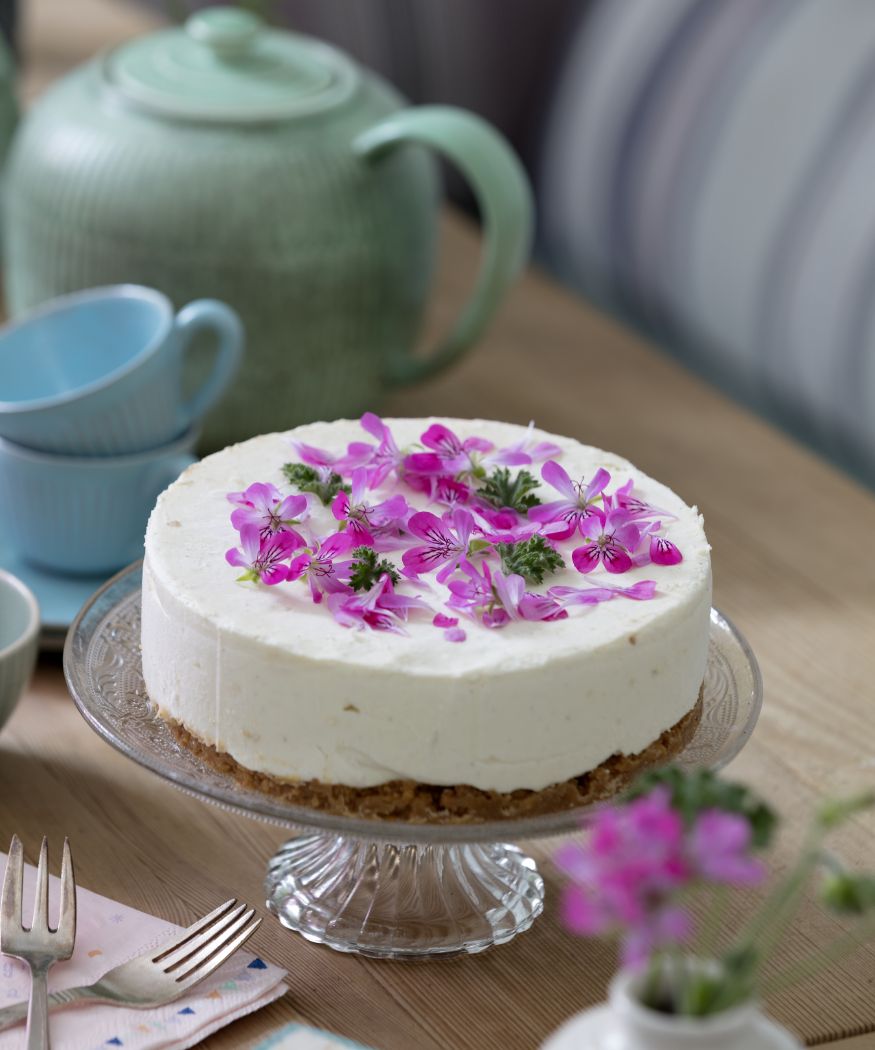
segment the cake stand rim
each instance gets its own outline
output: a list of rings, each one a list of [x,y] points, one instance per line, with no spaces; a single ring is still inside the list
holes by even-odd
[[[83,625],[96,605],[114,590],[124,588],[124,592],[108,607],[91,636],[91,644],[116,608],[130,599],[141,580],[143,558],[118,571],[90,596],[76,615],[67,634],[63,652],[63,667],[67,687],[80,714],[94,732],[121,754],[188,795],[230,812],[285,828],[316,831],[325,834],[405,844],[442,846],[524,840],[565,834],[578,829],[582,817],[593,807],[585,806],[535,816],[466,824],[417,823],[386,819],[342,816],[278,801],[252,791],[239,800],[217,796],[148,751],[136,749],[119,735],[116,728],[96,714],[82,695],[76,675],[80,658],[75,651],[81,640]],[[715,639],[715,628],[729,637],[738,650],[751,679],[745,722],[738,727],[735,746],[708,767],[717,770],[736,757],[747,743],[757,723],[763,703],[762,673],[750,644],[727,615],[711,607],[709,642]],[[229,776],[225,776],[230,795],[243,793],[243,789]],[[690,751],[698,737],[698,732],[677,758]],[[170,734],[170,727],[162,720],[157,730]]]

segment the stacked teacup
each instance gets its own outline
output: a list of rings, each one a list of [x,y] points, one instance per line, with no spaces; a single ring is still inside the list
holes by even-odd
[[[219,400],[239,368],[245,336],[238,315],[216,299],[191,302],[176,314],[169,299],[158,291],[135,285],[119,285],[80,292],[56,299],[0,330],[0,514],[4,530],[22,559],[56,573],[87,575],[108,574],[141,556],[145,523],[159,493],[193,461],[199,420]],[[192,394],[186,391],[186,360],[196,334],[210,331],[217,342],[209,374]]]

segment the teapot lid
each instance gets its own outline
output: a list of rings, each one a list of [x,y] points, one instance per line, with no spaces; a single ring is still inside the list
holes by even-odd
[[[267,28],[253,12],[231,7],[212,7],[190,16],[184,27],[166,30],[133,40],[110,51],[103,60],[103,78],[126,99],[158,115],[205,122],[248,123],[281,120],[316,112],[338,104],[352,93],[358,78],[353,62],[336,49],[308,37]]]

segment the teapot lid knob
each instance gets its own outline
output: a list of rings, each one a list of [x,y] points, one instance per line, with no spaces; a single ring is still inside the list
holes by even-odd
[[[234,7],[227,6],[209,8],[190,16],[185,23],[185,29],[190,38],[206,46],[220,59],[232,59],[248,54],[263,27],[263,21],[253,12]]]
[[[210,123],[247,124],[280,121],[324,111],[351,99],[359,80],[356,67],[347,56],[325,44],[300,35],[266,26],[256,14],[239,7],[215,6],[191,14],[183,28],[171,27],[121,44],[101,58],[101,69],[105,85],[126,103],[160,117]]]

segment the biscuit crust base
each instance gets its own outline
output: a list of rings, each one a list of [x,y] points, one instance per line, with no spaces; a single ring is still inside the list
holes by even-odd
[[[424,824],[474,824],[486,821],[531,817],[587,805],[610,798],[625,788],[644,769],[665,764],[685,748],[694,735],[701,719],[703,703],[701,690],[697,703],[684,717],[641,752],[633,755],[616,754],[587,773],[539,790],[521,789],[509,792],[486,791],[467,785],[442,786],[401,779],[366,788],[358,788],[316,780],[289,781],[251,770],[239,764],[234,758],[197,738],[178,722],[168,719],[176,739],[212,767],[231,776],[242,785],[290,803],[333,814],[361,818],[393,820]]]

